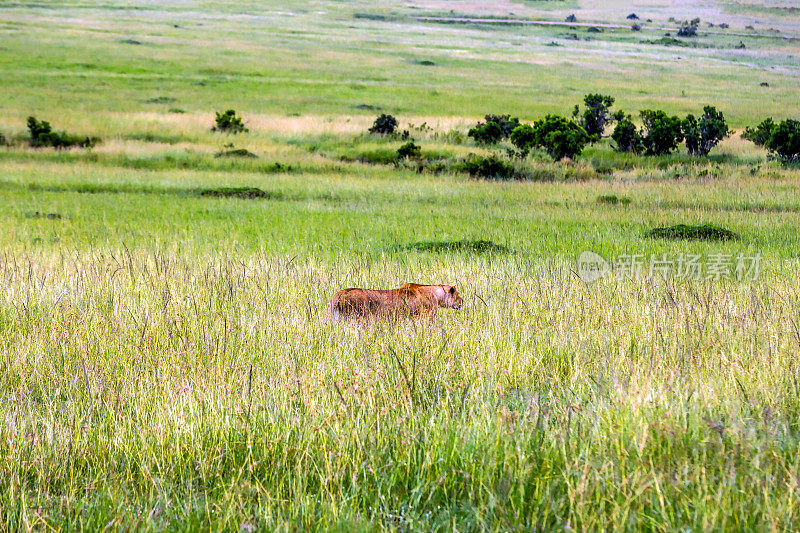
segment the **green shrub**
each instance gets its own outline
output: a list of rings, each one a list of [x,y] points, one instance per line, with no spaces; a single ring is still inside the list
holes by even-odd
[[[589,137],[582,127],[563,117],[555,115],[547,115],[546,117],[537,121],[533,124],[534,136],[534,145],[544,148],[555,161],[567,157],[572,159],[579,155],[589,141]]]
[[[700,22],[700,18],[696,18],[688,22],[684,21],[681,25],[676,34],[681,37],[695,37],[697,34],[697,30]]]
[[[512,118],[509,114],[501,115],[487,114],[485,117],[486,123],[494,122],[499,126],[502,132],[502,136],[505,140],[509,137],[515,128],[521,124],[517,117]]]
[[[525,157],[532,147],[536,146],[536,133],[534,128],[531,125],[523,124],[516,127],[511,134],[511,141],[520,151],[520,156]]]
[[[488,156],[483,156],[476,154],[469,154],[467,158],[458,165],[456,169],[466,172],[473,178],[479,178],[505,180],[519,179],[520,175],[516,168],[509,162],[500,158],[493,154]]]
[[[676,116],[669,117],[662,110],[642,110],[640,113],[643,122],[642,141],[644,149],[646,155],[665,155],[670,153],[675,150],[683,139],[681,127],[681,120]]]
[[[787,119],[774,127],[769,139],[765,145],[768,150],[774,154],[784,162],[792,162],[800,160],[800,121],[797,120]]]
[[[451,129],[441,135],[441,139],[446,143],[455,144],[459,145],[464,143],[465,138],[462,132],[456,129]]]
[[[633,201],[628,197],[622,196],[618,196],[614,194],[608,195],[602,195],[597,198],[597,203],[601,204],[616,205],[629,205]]]
[[[85,148],[89,148],[97,144],[98,139],[94,137],[84,137],[67,134],[66,132],[54,132],[49,122],[45,121],[40,121],[31,115],[27,120],[27,124],[31,137],[30,144],[35,147],[41,147],[50,146],[59,149],[77,146]]]
[[[222,132],[236,134],[250,131],[245,126],[241,117],[237,115],[233,109],[229,109],[224,112],[216,112],[215,120],[215,124],[212,128],[212,132]]]
[[[417,158],[421,156],[421,147],[413,142],[414,141],[409,141],[400,147],[397,152],[398,159]]]
[[[679,224],[672,226],[654,228],[644,233],[646,237],[666,239],[685,240],[709,240],[714,241],[737,240],[739,237],[736,233],[727,229],[710,224],[690,225]]]
[[[374,134],[389,135],[394,133],[398,123],[396,119],[392,115],[386,114],[382,114],[377,117],[372,126],[368,131]]]
[[[256,159],[258,156],[246,149],[242,148],[236,149],[237,148],[233,148],[226,150],[217,152],[215,155],[216,158],[221,158],[225,157],[234,158],[243,158]]]
[[[590,137],[590,142],[596,142],[601,138],[605,131],[606,125],[614,120],[609,111],[615,100],[613,97],[599,94],[587,94],[584,98],[585,109],[581,115],[578,105],[576,105],[573,112],[573,117],[578,124],[583,128]]]
[[[723,114],[711,106],[705,106],[703,114],[698,120],[691,113],[681,122],[681,130],[689,153],[693,155],[707,156],[711,149],[730,133],[725,120]]]
[[[742,135],[743,138],[752,142],[759,146],[766,146],[776,126],[772,118],[768,118],[763,121],[754,129],[747,127]]]
[[[641,135],[635,124],[632,121],[631,115],[626,114],[622,111],[618,111],[615,115],[616,125],[611,137],[613,141],[613,146],[616,151],[621,152],[640,153],[643,148],[643,143]]]
[[[468,131],[468,136],[474,139],[477,144],[495,144],[499,142],[503,139],[503,129],[497,122],[488,122],[482,123],[480,122]]]

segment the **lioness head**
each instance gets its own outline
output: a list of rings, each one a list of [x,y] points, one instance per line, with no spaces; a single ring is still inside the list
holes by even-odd
[[[458,293],[455,286],[451,286],[443,285],[442,287],[444,290],[444,297],[440,301],[440,307],[447,307],[455,309],[461,308],[463,301],[462,297]]]

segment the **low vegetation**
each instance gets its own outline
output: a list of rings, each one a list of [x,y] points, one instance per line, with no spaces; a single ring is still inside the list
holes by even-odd
[[[390,135],[394,133],[398,125],[397,120],[392,115],[386,114],[382,114],[376,118],[369,130],[370,133],[382,135]]]
[[[679,224],[672,226],[654,228],[645,233],[647,237],[655,238],[679,240],[731,240],[738,239],[738,235],[734,232],[727,229],[710,224],[692,225]]]
[[[234,109],[229,109],[223,112],[216,112],[215,123],[211,130],[214,132],[230,133],[232,134],[245,133],[249,131],[247,127],[244,124],[242,117],[236,113]]]
[[[619,196],[615,194],[609,195],[602,195],[597,198],[597,203],[601,204],[616,205],[627,205],[631,204],[632,200],[628,197],[624,196]]]
[[[488,145],[496,144],[505,139],[509,138],[516,127],[520,125],[519,119],[508,114],[504,115],[487,114],[485,117],[485,122],[479,122],[469,130],[467,136],[479,144]]]
[[[682,22],[680,27],[677,32],[677,35],[681,37],[695,37],[700,23],[700,18],[695,18],[690,21],[686,21]]]
[[[499,143],[504,137],[504,131],[499,123],[492,121],[488,121],[486,122],[480,122],[473,127],[469,129],[467,136],[472,139],[478,144],[489,145]]]
[[[690,113],[681,123],[681,130],[688,152],[692,155],[707,156],[711,149],[715,146],[729,134],[729,129],[722,113],[717,111],[713,106],[706,106],[702,115],[698,120]]]
[[[49,122],[37,120],[35,117],[31,116],[27,118],[27,125],[30,135],[30,144],[34,147],[53,147],[58,149],[62,149],[74,147],[90,148],[96,145],[99,141],[97,138],[72,135],[65,132],[59,132],[53,131]]]
[[[783,120],[779,123],[775,123],[772,118],[767,118],[754,129],[748,127],[742,136],[757,145],[762,146],[769,150],[773,156],[784,162],[794,162],[800,160],[800,121],[792,119]]]
[[[278,196],[274,193],[267,192],[255,187],[215,187],[213,188],[204,188],[197,191],[199,196],[204,197],[230,198],[251,199],[263,199],[274,198]]]
[[[421,153],[421,147],[413,142],[414,141],[410,141],[400,147],[397,151],[397,155],[399,159],[403,159],[414,158],[420,157]]]
[[[620,110],[616,112],[614,117],[616,122],[616,125],[612,134],[613,146],[616,151],[639,154],[643,148],[642,137],[636,125],[634,124],[632,116]]]
[[[800,121],[791,119],[786,119],[773,128],[771,135],[764,146],[784,162],[794,162],[800,160]]]
[[[437,253],[457,253],[476,254],[480,255],[487,254],[506,254],[513,251],[506,246],[500,245],[488,240],[459,240],[457,241],[428,241],[418,242],[397,246],[395,250],[415,251]]]
[[[598,142],[605,132],[606,126],[614,121],[614,115],[610,114],[610,109],[613,105],[615,101],[614,97],[598,94],[589,94],[584,97],[584,104],[585,108],[582,114],[577,104],[573,111],[573,118],[577,124],[581,126],[589,136],[591,142]]]
[[[776,125],[772,118],[767,118],[760,123],[755,128],[747,127],[742,135],[742,137],[750,141],[759,146],[765,147],[769,141],[775,129]]]
[[[475,154],[470,154],[467,158],[457,165],[456,169],[466,173],[475,178],[480,178],[496,180],[510,180],[523,178],[523,174],[517,169],[513,163],[494,154],[486,156]]]
[[[259,157],[257,155],[244,148],[231,148],[226,150],[220,151],[215,154],[215,157],[219,158],[222,157],[243,158],[250,159],[256,159]]]
[[[556,115],[549,115],[537,121],[531,126],[524,125],[515,129],[512,135],[512,141],[516,147],[524,153],[535,147],[543,148],[554,160],[560,160],[564,158],[574,158],[580,154],[585,146],[589,142],[590,137],[583,128],[574,122]]]
[[[668,116],[664,111],[658,110],[642,110],[640,113],[643,125],[641,132],[641,142],[645,155],[665,155],[669,154],[675,150],[683,139],[683,135],[681,127],[681,120],[676,116]]]

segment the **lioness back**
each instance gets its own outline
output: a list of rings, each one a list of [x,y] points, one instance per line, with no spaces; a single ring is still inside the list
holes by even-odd
[[[329,305],[329,310],[334,320],[351,317],[366,317],[370,316],[383,317],[418,316],[425,314],[434,315],[439,307],[445,307],[460,308],[462,301],[454,287],[446,285],[424,285],[413,283],[407,283],[396,289],[383,290],[352,288],[341,290],[334,295]]]

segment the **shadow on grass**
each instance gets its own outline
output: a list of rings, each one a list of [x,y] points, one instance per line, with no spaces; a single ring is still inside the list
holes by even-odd
[[[197,194],[202,197],[228,198],[251,199],[282,199],[283,195],[273,192],[269,192],[253,187],[219,187],[215,188],[196,189]]]
[[[240,148],[242,149],[229,149],[231,150],[217,152],[214,157],[217,158],[223,157],[227,157],[256,159],[259,157],[252,152],[246,149]]]
[[[631,202],[631,198],[623,196],[618,196],[614,194],[609,195],[602,195],[597,198],[597,204],[616,205],[629,205]]]
[[[645,237],[678,240],[698,240],[719,241],[736,240],[740,237],[735,233],[729,230],[709,224],[697,225],[687,225],[679,224],[679,225],[655,228],[650,230],[645,233]]]
[[[168,195],[179,197],[225,198],[254,199],[309,199],[304,197],[290,198],[282,193],[273,191],[267,191],[254,187],[225,187],[227,186],[204,188],[161,188],[149,186],[126,184],[94,184],[80,183],[72,185],[62,185],[20,184],[9,182],[0,182],[0,189],[40,192],[91,194],[133,194]],[[320,196],[319,200],[336,200],[336,198]]]
[[[35,219],[58,220],[65,219],[64,215],[57,213],[49,213],[37,211],[28,211],[23,214],[24,218]]]
[[[152,157],[142,157],[125,154],[105,154],[89,151],[61,150],[2,151],[0,153],[0,160],[8,160],[24,162],[79,163],[95,163],[105,166],[157,171],[179,169],[183,170],[192,169],[206,171],[265,173],[289,173],[300,172],[306,170],[299,165],[268,161],[260,158],[246,150],[221,151],[214,154],[198,153],[167,153]],[[169,139],[165,136],[159,137],[149,134],[136,135],[140,140],[169,143]],[[342,167],[338,165],[328,165],[326,169],[317,164],[312,164],[306,169],[327,171],[341,171]],[[175,136],[176,141],[180,138]]]
[[[505,246],[496,244],[491,241],[485,240],[462,240],[458,241],[425,241],[399,245],[393,247],[393,251],[415,251],[437,253],[462,253],[485,254],[499,254],[512,253],[513,250]]]

